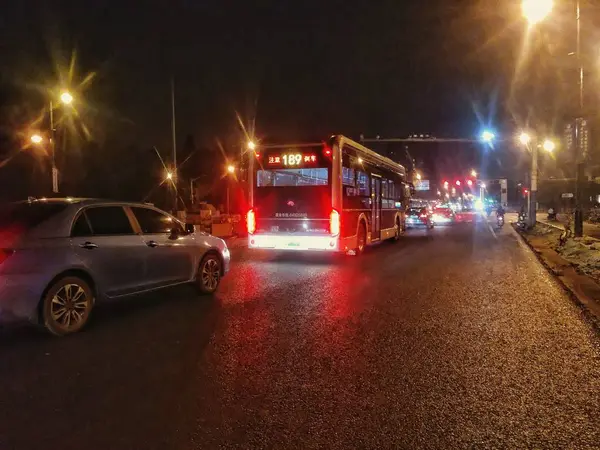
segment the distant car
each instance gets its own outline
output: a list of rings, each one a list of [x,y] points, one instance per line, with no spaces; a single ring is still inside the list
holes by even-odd
[[[455,213],[456,221],[456,222],[463,223],[469,223],[474,222],[477,220],[478,214],[476,210],[472,208],[465,208]]]
[[[202,294],[210,294],[216,291],[221,279],[229,269],[230,255],[227,245],[223,240],[201,232],[195,232],[192,225],[186,225],[170,215],[148,204],[81,199],[44,199],[9,204],[0,208],[0,321],[5,322],[17,319],[26,319],[43,325],[55,335],[64,335],[78,331],[85,326],[96,301],[118,298],[184,283],[194,284]]]
[[[407,210],[406,225],[408,228],[413,227],[425,227],[429,229],[433,228],[434,224],[431,211],[425,207],[412,207]]]
[[[433,221],[435,225],[440,225],[451,224],[455,222],[456,218],[454,211],[449,207],[439,206],[434,209],[433,214]]]

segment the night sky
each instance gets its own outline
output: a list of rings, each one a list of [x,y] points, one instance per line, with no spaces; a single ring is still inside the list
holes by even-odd
[[[3,0],[0,22],[3,86],[5,92],[19,91],[17,97],[35,117],[41,113],[47,97],[42,87],[58,86],[60,78],[77,94],[79,119],[89,132],[88,138],[77,127],[80,136],[99,145],[134,145],[140,148],[156,146],[166,155],[170,149],[170,77],[175,78],[178,145],[192,135],[196,146],[214,147],[217,138],[227,146],[241,140],[236,111],[247,124],[255,120],[257,137],[270,140],[299,140],[341,133],[353,136],[405,136],[412,132],[457,137],[476,136],[487,123],[500,130],[512,130],[520,122],[534,120],[546,124],[559,118],[556,104],[542,103],[548,92],[530,85],[552,88],[557,81],[554,59],[544,60],[544,51],[534,63],[545,69],[533,73],[527,63],[518,83],[513,81],[525,26],[520,16],[519,1],[463,0],[392,1],[268,0],[249,2],[221,0],[117,1],[65,1]],[[76,54],[73,77],[69,82],[68,65]],[[549,47],[551,52],[566,45],[563,38]],[[94,77],[81,88],[76,87],[91,73]],[[528,101],[515,102],[515,96]]]

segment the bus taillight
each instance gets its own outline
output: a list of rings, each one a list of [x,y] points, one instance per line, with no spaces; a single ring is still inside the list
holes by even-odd
[[[256,230],[256,220],[255,211],[252,209],[250,209],[247,214],[246,220],[247,224],[247,230],[249,234],[254,234]]]
[[[338,211],[334,209],[333,208],[330,214],[330,233],[332,236],[336,236],[340,234],[341,228],[341,222],[340,215]]]

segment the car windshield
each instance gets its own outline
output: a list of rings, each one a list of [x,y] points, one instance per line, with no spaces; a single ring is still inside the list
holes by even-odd
[[[54,215],[64,211],[68,205],[64,203],[37,202],[22,202],[9,204],[0,206],[0,229],[4,229],[12,227],[16,227],[30,229],[40,224]]]
[[[418,215],[425,212],[423,208],[411,208],[408,210],[408,214],[411,215]]]

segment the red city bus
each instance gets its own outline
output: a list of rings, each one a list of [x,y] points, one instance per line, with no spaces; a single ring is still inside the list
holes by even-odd
[[[356,254],[362,253],[366,245],[388,239],[398,239],[405,230],[405,212],[409,203],[411,190],[403,166],[341,135],[335,135],[326,142],[284,145],[265,145],[255,150],[255,158],[250,158],[249,175],[249,197],[250,209],[247,215],[247,222],[249,247],[258,249],[323,251]]]

